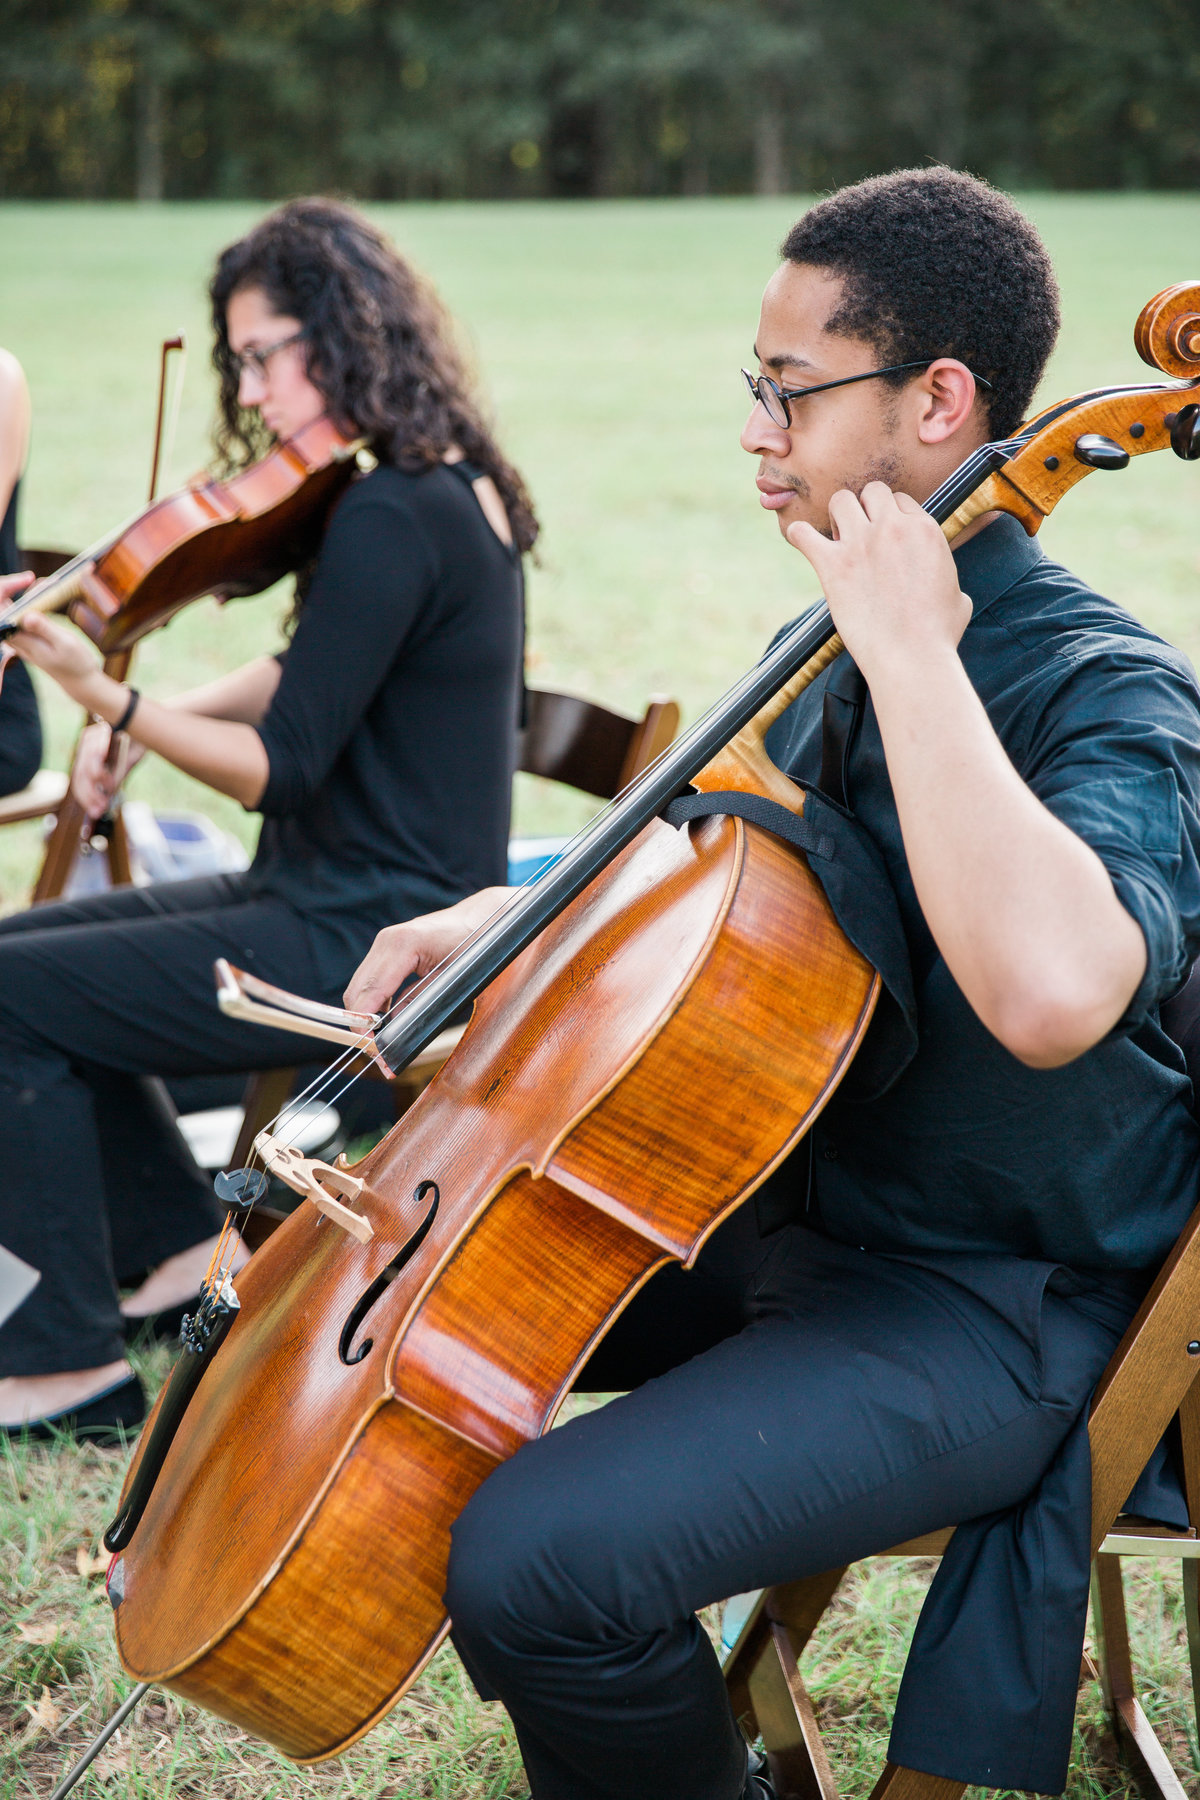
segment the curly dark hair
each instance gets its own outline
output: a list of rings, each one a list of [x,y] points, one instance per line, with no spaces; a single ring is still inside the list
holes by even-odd
[[[261,289],[276,312],[298,319],[304,331],[308,377],[328,401],[330,414],[365,435],[376,457],[409,470],[435,466],[453,444],[493,479],[504,501],[519,549],[529,551],[538,537],[538,523],[523,479],[500,451],[475,398],[448,314],[428,283],[399,254],[387,237],[352,207],[324,197],[298,198],[276,209],[220,255],[209,289],[215,338],[213,360],[220,381],[216,447],[229,466],[239,467],[263,454],[272,440],[255,412],[238,406],[238,374],[227,335],[226,314],[229,298],[240,289]]]
[[[896,171],[843,188],[813,206],[790,231],[780,250],[784,260],[828,269],[842,280],[844,296],[827,329],[868,342],[886,364],[952,355],[993,385],[982,392],[993,437],[1009,436],[1025,416],[1059,329],[1059,294],[1051,263],[1038,233],[1007,196],[972,175],[941,166]],[[885,378],[899,386],[914,377],[901,375]]]

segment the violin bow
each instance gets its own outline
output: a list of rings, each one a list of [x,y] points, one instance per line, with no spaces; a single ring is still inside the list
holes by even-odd
[[[173,447],[180,409],[186,362],[186,340],[184,334],[179,333],[162,341],[154,439],[148,493],[148,505],[156,500],[160,465],[169,459]],[[124,841],[124,828],[115,813],[118,797],[115,793],[102,819],[84,822],[79,834],[79,844],[89,843],[97,827],[105,828],[111,856],[114,845],[114,833],[119,833],[120,845],[119,854],[125,866],[119,873],[128,880],[128,854]],[[133,649],[110,653],[104,660],[104,672],[120,682],[127,679]],[[177,351],[179,358],[167,438],[167,453],[163,456],[164,421],[169,358]],[[112,775],[120,763],[123,733],[111,728],[104,768]]]
[[[46,845],[32,898],[36,902],[57,898],[65,887],[77,854],[83,846],[104,847],[113,885],[125,885],[132,879],[127,842],[122,821],[114,811],[115,799],[101,820],[90,820],[70,789],[56,816],[54,828]],[[163,340],[149,487],[149,502],[155,500],[162,456],[169,356],[178,351],[180,357],[172,402],[167,442],[169,455],[180,410],[186,349],[183,333]],[[96,556],[96,546],[74,558],[55,576],[56,610],[66,606],[81,591],[74,576]],[[127,679],[132,650],[128,648],[105,655],[104,672],[120,682]],[[105,768],[112,774],[120,762],[122,734],[111,732],[105,759]],[[72,774],[82,738],[82,732],[72,757]]]

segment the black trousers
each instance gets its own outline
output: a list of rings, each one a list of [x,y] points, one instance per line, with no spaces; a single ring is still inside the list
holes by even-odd
[[[213,1234],[222,1218],[206,1177],[188,1151],[157,1077],[249,1070],[313,1059],[313,1039],[227,1019],[216,1005],[212,963],[219,956],[312,998],[340,1002],[320,981],[305,922],[295,910],[274,898],[251,896],[246,876],[224,876],[118,890],[81,900],[52,903],[0,920],[0,1100],[4,1116],[5,1168],[0,1190],[0,1242],[41,1271],[41,1284],[0,1330],[0,1375],[47,1373],[102,1365],[124,1354],[116,1284]]]
[[[740,1304],[742,1327],[624,1396],[524,1447],[487,1480],[455,1524],[447,1593],[455,1643],[480,1692],[507,1705],[537,1800],[733,1800],[741,1793],[746,1755],[698,1609],[731,1594],[819,1572],[924,1532],[1014,1506],[1033,1492],[1077,1419],[1129,1316],[1132,1303],[1063,1296],[1051,1265],[1019,1265],[1016,1259],[894,1258],[844,1246],[809,1228],[790,1226],[755,1244],[750,1207],[713,1238],[694,1277],[674,1269],[648,1286],[585,1371],[581,1386],[603,1387],[670,1360],[664,1329],[693,1352],[703,1335],[684,1298],[692,1280],[700,1313],[729,1327]]]

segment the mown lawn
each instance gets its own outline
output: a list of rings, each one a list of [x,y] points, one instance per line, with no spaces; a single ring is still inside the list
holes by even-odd
[[[753,465],[736,444],[744,410],[737,367],[749,358],[760,288],[800,200],[600,204],[386,207],[376,213],[440,287],[474,345],[509,451],[525,470],[545,524],[541,563],[530,581],[530,678],[637,709],[652,690],[675,693],[694,716],[815,592],[810,575],[754,504]],[[247,207],[60,207],[1,207],[0,340],[20,354],[31,380],[37,417],[22,525],[26,543],[80,545],[109,529],[144,500],[159,340],[183,328],[192,346],[181,425],[168,476],[176,482],[202,463],[210,399],[203,286],[214,252],[255,215]],[[92,1557],[120,1478],[121,1454],[65,1447],[0,1452],[0,1795],[45,1795],[124,1690]],[[341,1761],[307,1772],[166,1696],[148,1706],[79,1791],[116,1800],[304,1795],[472,1800],[526,1792],[505,1716],[474,1701],[451,1652],[444,1652],[410,1699],[370,1738]],[[1143,376],[1130,337],[1140,304],[1159,288],[1193,274],[1200,200],[1184,196],[1032,197],[1028,203],[1055,255],[1064,291],[1065,331],[1041,398]],[[1045,529],[1047,547],[1195,655],[1200,643],[1200,470],[1160,455],[1081,485]],[[846,1796],[868,1793],[882,1756],[897,1678],[928,1570],[878,1564],[854,1579],[809,1661]],[[276,643],[284,594],[217,609],[201,603],[142,647],[138,680],[152,694],[190,685]],[[1137,1574],[1137,1645],[1149,1706],[1171,1734],[1191,1792],[1200,1794],[1178,1582],[1172,1572]],[[249,841],[252,821],[162,765],[138,772],[136,794],[160,805],[201,806]],[[1088,1688],[1072,1796],[1125,1794]],[[36,863],[36,831],[25,826],[0,833],[0,905],[19,905]],[[588,809],[575,798],[524,784],[518,797],[518,823],[536,831],[578,822]],[[63,766],[77,721],[49,695],[50,762]]]

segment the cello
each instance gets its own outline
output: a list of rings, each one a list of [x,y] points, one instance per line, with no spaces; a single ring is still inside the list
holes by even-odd
[[[590,1349],[636,1290],[667,1260],[692,1261],[705,1239],[794,1146],[844,1076],[878,1000],[880,977],[840,931],[815,871],[831,852],[804,817],[804,796],[766,757],[764,731],[841,648],[826,608],[814,608],[543,875],[380,1021],[327,1021],[399,1067],[471,996],[479,996],[459,1049],[388,1137],[351,1169],[286,1159],[306,1198],[232,1284],[220,1251],[177,1367],[139,1446],[107,1544],[118,1647],[126,1669],[228,1717],[306,1763],[338,1753],[386,1713],[433,1653],[447,1628],[441,1598],[451,1523],[496,1463],[548,1426]],[[1200,284],[1181,284],[1150,303],[1138,320],[1138,350],[1174,381],[1089,392],[1046,410],[1012,438],[977,451],[925,505],[951,536],[990,510],[1013,512],[1031,532],[1088,470],[1123,468],[1134,455],[1170,446],[1187,461],[1200,457]],[[261,1178],[248,1171],[220,1178],[235,1205],[251,1198]],[[658,815],[690,786],[680,831]],[[276,1167],[287,1148],[272,1134],[260,1151]]]

